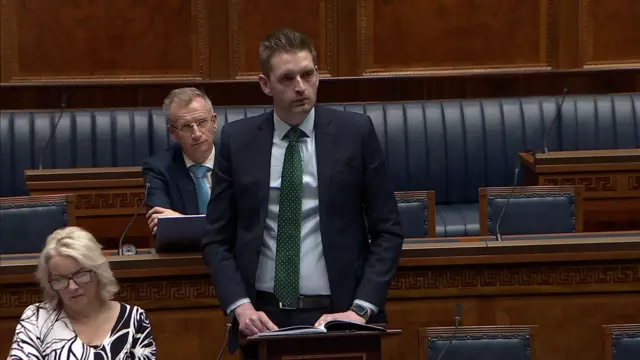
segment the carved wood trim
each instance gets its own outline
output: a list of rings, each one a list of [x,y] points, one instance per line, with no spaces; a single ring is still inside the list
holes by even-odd
[[[337,38],[336,24],[337,22],[337,0],[318,0],[319,11],[320,33],[316,42],[322,41],[324,46],[324,50],[326,69],[319,69],[319,76],[324,77],[337,76],[337,72],[335,67],[337,63],[337,55],[335,50]],[[237,80],[255,80],[261,72],[248,72],[242,70],[246,68],[245,58],[246,50],[244,40],[244,34],[241,29],[241,9],[243,8],[245,0],[229,0],[230,36],[230,62],[234,67],[232,74],[233,78]],[[258,49],[250,54],[257,53]]]
[[[634,190],[632,191],[640,190],[640,176],[638,175],[632,175],[628,176],[628,190]]]
[[[242,54],[245,54],[245,49],[244,42],[242,42],[242,34],[240,28],[240,10],[243,6],[245,0],[229,0],[228,4],[229,22],[230,31],[229,32],[230,37],[229,42],[229,56],[230,64],[233,64],[233,69],[231,73],[232,78],[237,78],[244,67],[245,62]]]
[[[390,284],[389,291],[391,298],[409,297],[414,298],[433,298],[466,295],[489,295],[542,294],[600,291],[612,290],[612,286],[619,291],[640,291],[640,265],[630,262],[625,264],[567,265],[524,266],[520,267],[508,266],[485,266],[449,267],[409,271],[401,270],[395,275]]]
[[[135,191],[137,192],[111,193],[95,193],[77,194],[76,209],[79,210],[101,210],[100,213],[103,214],[105,209],[121,209],[125,208],[134,210],[141,205],[144,196],[143,192]],[[129,211],[124,213],[125,214],[133,213],[133,211]]]
[[[199,80],[203,80],[209,78],[209,42],[208,19],[206,10],[208,2],[205,3],[205,0],[192,0],[192,16],[196,19],[193,30],[196,35],[196,41],[197,47],[193,49],[194,69],[197,70]]]
[[[631,67],[633,68],[640,67],[640,61],[636,60],[604,61],[593,61],[594,55],[594,46],[593,41],[594,37],[593,8],[593,0],[582,0],[580,10],[579,8],[580,30],[579,34],[580,48],[580,56],[582,68],[586,69],[591,68]]]
[[[29,83],[52,83],[56,84],[61,83],[69,84],[78,83],[102,83],[128,81],[164,82],[169,81],[198,81],[208,78],[208,28],[204,0],[191,0],[191,14],[195,20],[192,25],[192,34],[195,38],[196,45],[193,49],[193,68],[194,74],[172,75],[155,74],[151,75],[120,75],[78,76],[53,76],[41,77],[19,76],[19,64],[17,52],[18,27],[15,9],[11,4],[13,0],[2,0],[2,25],[0,29],[0,50],[2,50],[2,57],[1,61],[3,77],[0,82]]]
[[[618,324],[614,325],[604,325],[603,328],[609,334],[613,335],[621,333],[640,333],[640,324]]]
[[[18,62],[16,50],[17,34],[17,25],[16,16],[10,16],[14,12],[11,0],[2,0],[0,7],[0,13],[1,17],[0,26],[0,54],[3,54],[0,57],[0,82],[9,82],[18,70]]]
[[[149,309],[163,309],[179,307],[213,307],[220,306],[209,276],[201,277],[192,276],[190,277],[179,277],[155,279],[141,278],[133,280],[119,280],[120,289],[115,298],[117,300]],[[0,317],[20,315],[25,308],[31,304],[42,301],[41,290],[35,283],[31,286],[4,286],[0,293]]]
[[[640,290],[640,264],[634,261],[625,262],[572,265],[532,265],[517,267],[507,265],[497,266],[464,266],[434,267],[412,270],[400,270],[394,277],[389,288],[389,299],[416,298],[435,298],[464,296],[498,296],[524,294],[554,294],[588,292],[619,292]],[[118,300],[152,309],[159,309],[181,307],[212,307],[220,306],[208,274],[178,276],[121,278]],[[0,293],[0,316],[14,316],[22,312],[29,304],[40,301],[40,290],[34,280],[33,285],[4,285]]]
[[[515,326],[466,326],[458,327],[455,335],[462,336],[493,335],[522,335],[527,336],[531,334],[531,331],[534,326],[513,325]],[[453,335],[454,327],[425,327],[420,329],[420,333],[433,337],[449,337]]]
[[[541,186],[564,186],[579,185],[587,192],[614,192],[618,190],[618,182],[615,176],[606,175],[598,176],[577,176],[568,175],[570,176],[545,177],[541,179]]]

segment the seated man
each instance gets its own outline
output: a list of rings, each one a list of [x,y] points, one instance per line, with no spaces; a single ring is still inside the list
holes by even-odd
[[[213,167],[215,150],[213,142],[217,127],[217,115],[213,110],[211,102],[205,94],[194,88],[181,88],[171,91],[164,101],[163,108],[171,137],[176,141],[163,152],[146,160],[143,166],[143,174],[149,185],[146,204],[151,208],[147,214],[148,223],[153,235],[156,231],[157,219],[162,216],[173,216],[205,214],[210,196],[211,182],[211,171]]]

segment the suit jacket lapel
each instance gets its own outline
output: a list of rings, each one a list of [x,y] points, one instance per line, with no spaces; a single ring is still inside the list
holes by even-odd
[[[327,216],[326,212],[330,191],[332,168],[334,129],[332,123],[332,119],[328,118],[321,107],[316,107],[315,112],[315,128],[316,150],[316,155],[318,179],[318,186],[319,210],[321,219]]]
[[[188,169],[186,168],[186,164],[180,148],[178,146],[174,154],[172,167],[173,177],[177,181],[176,185],[183,201],[186,214],[192,215],[199,213],[196,190],[195,192],[195,184]]]
[[[274,123],[274,112],[270,111],[265,114],[263,119],[258,126],[254,144],[255,148],[252,150],[256,153],[252,158],[254,164],[250,164],[253,171],[252,178],[257,180],[259,190],[257,200],[260,205],[260,215],[259,224],[265,224],[269,198],[271,163],[271,156],[273,143]]]

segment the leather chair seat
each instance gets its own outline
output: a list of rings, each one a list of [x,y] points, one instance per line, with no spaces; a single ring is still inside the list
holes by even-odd
[[[438,204],[436,211],[436,237],[451,237],[476,236],[480,234],[479,206],[478,203],[473,204],[452,204],[444,205]]]
[[[583,205],[583,187],[567,185],[563,186],[544,186],[485,188],[479,189],[480,205],[479,210],[486,213],[486,224],[481,224],[481,235],[497,235],[496,226],[508,202],[508,210],[504,212],[500,225],[500,234],[505,235],[519,235],[581,232],[583,227],[582,219]],[[509,201],[509,196],[513,191],[513,195]]]
[[[538,326],[460,326],[455,333],[453,327],[429,327],[420,329],[422,341],[426,341],[426,346],[422,346],[420,352],[420,358],[437,359],[441,358],[446,359],[503,360],[532,360],[532,353],[536,353],[537,345],[537,340],[532,334]]]
[[[75,203],[75,197],[64,195],[45,195],[43,196],[13,197],[0,199],[0,254],[39,253],[44,247],[47,237],[53,232],[58,229],[75,224],[75,219],[73,207]]]
[[[616,334],[612,339],[612,360],[633,360],[637,359],[640,352],[640,334],[636,332],[637,333],[625,334]]]

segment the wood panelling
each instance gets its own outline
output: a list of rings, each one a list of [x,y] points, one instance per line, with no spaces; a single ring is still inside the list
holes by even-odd
[[[319,97],[320,102],[381,101],[561,94],[565,81],[570,80],[569,93],[635,92],[640,90],[636,65],[640,68],[640,8],[635,0],[538,0],[534,1],[420,0],[250,0],[127,0],[67,1],[5,0],[1,2],[0,44],[0,109],[56,108],[62,92],[69,91],[69,107],[158,106],[170,88],[186,85],[202,86],[218,105],[268,104],[271,100],[261,92],[255,78],[259,71],[258,44],[268,33],[282,27],[291,27],[306,33],[313,38],[318,54],[318,66],[323,77]]]
[[[260,72],[258,53],[259,45],[266,35],[283,27],[292,28],[302,32],[315,39],[318,67],[321,75],[329,75],[336,76],[335,67],[335,32],[336,0],[295,1],[283,0],[238,0],[230,2],[229,8],[230,28],[232,41],[231,56],[233,67],[231,71],[233,78],[240,79],[246,78],[255,79]],[[287,11],[273,11],[275,7]]]
[[[582,0],[580,13],[581,44],[583,67],[612,66],[640,66],[640,32],[638,19],[640,18],[640,3],[636,0],[618,0],[614,1],[600,0]]]
[[[470,72],[497,69],[508,71],[529,68],[547,69],[551,67],[553,27],[554,21],[549,19],[554,14],[552,2],[548,0],[531,1],[505,0],[495,2],[463,0],[397,1],[381,0],[360,0],[359,16],[360,52],[360,74],[410,74],[446,71],[455,72],[465,71]]]
[[[83,1],[51,0],[43,2],[36,0],[5,0],[3,4],[2,46],[3,82],[30,82],[51,81],[68,82],[94,80],[193,79],[208,78],[208,32],[205,8],[207,0],[98,0],[89,2]]]

